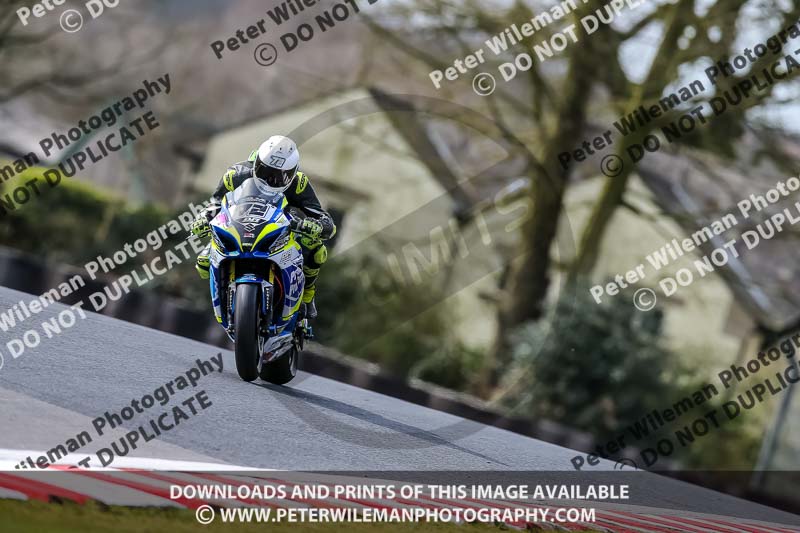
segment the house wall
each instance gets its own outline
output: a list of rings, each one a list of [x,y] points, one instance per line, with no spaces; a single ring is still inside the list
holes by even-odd
[[[798,459],[800,456],[800,421],[798,421],[798,415],[800,412],[800,395],[795,387],[782,394],[791,394],[783,426],[777,440],[776,452],[767,468],[781,472],[793,471],[797,469]],[[793,485],[796,490],[800,485],[800,478],[795,478]],[[774,481],[778,482],[782,481],[780,473]],[[775,486],[776,490],[777,489],[786,487]]]
[[[502,296],[500,292],[509,261],[519,256],[522,249],[519,244],[521,222],[529,213],[527,199],[523,197],[512,202],[505,203],[501,206],[492,205],[481,211],[474,220],[461,229],[465,253],[455,257],[448,283],[448,290],[453,296],[444,303],[448,308],[448,312],[459,325],[459,337],[465,344],[476,349],[487,349],[494,339],[497,329],[498,303]]]
[[[673,296],[667,298],[657,284],[666,276],[674,277],[677,270],[687,268],[694,271],[693,262],[702,256],[689,253],[657,271],[646,261],[646,256],[674,238],[682,239],[688,236],[671,218],[660,213],[650,192],[638,178],[633,177],[625,199],[645,215],[640,216],[625,208],[617,208],[604,239],[598,263],[593,276],[593,283],[602,283],[619,274],[623,275],[640,264],[644,265],[645,278],[634,287],[648,287],[654,290],[658,299],[658,306],[665,312],[665,335],[668,346],[677,353],[705,369],[711,378],[720,368],[733,362],[743,341],[751,334],[754,325],[734,300],[731,292],[717,273],[708,274],[704,277],[697,276],[691,285],[679,288]],[[605,178],[597,178],[584,181],[569,188],[566,199],[568,218],[562,225],[562,231],[571,231],[578,239],[589,215],[590,210],[600,195]],[[564,254],[574,254],[574,250],[564,250]],[[617,296],[603,298],[619,298],[623,296]]]

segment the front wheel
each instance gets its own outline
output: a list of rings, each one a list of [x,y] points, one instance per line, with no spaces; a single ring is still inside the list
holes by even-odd
[[[249,382],[255,380],[258,375],[258,363],[260,358],[258,324],[259,320],[259,286],[251,284],[242,284],[237,287],[235,298],[235,355],[237,371],[242,380]]]
[[[264,364],[259,375],[261,379],[270,383],[280,385],[286,384],[296,376],[300,353],[294,343],[288,352],[274,361]]]

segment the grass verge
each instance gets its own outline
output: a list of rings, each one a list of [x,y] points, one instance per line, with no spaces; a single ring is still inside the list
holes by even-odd
[[[0,500],[0,530],[16,533],[98,533],[102,532],[129,533],[154,533],[158,532],[185,533],[200,531],[211,533],[222,532],[247,532],[294,533],[301,531],[305,533],[344,531],[351,533],[497,533],[508,528],[484,524],[418,523],[401,523],[361,524],[341,523],[319,524],[310,523],[226,524],[215,522],[204,527],[196,521],[194,511],[182,509],[110,507],[96,503],[89,503],[84,505],[49,503],[30,501]]]

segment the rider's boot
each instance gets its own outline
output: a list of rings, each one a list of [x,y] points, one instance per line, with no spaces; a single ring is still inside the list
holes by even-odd
[[[304,266],[305,282],[305,286],[302,298],[302,301],[305,306],[305,317],[309,319],[315,319],[317,316],[317,310],[315,304],[316,283],[320,269],[309,268]]]
[[[306,306],[306,310],[305,314],[306,318],[311,319],[315,319],[318,315],[314,300],[312,299],[311,301],[305,304]]]
[[[205,280],[209,279],[210,275],[210,258],[209,260],[210,252],[210,243],[198,254],[195,267],[200,277]]]

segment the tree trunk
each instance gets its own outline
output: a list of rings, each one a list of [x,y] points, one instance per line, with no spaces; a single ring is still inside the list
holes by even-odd
[[[598,260],[603,238],[616,208],[620,205],[634,166],[629,163],[618,176],[607,178],[603,191],[584,227],[578,247],[578,254],[570,270],[568,279],[570,286],[581,276],[590,274]],[[671,81],[677,64],[675,50],[677,46],[677,40],[685,30],[685,10],[690,8],[691,0],[682,0],[672,8],[672,12],[665,22],[667,29],[644,84],[635,89],[625,112],[631,112],[642,104],[647,96],[660,92],[664,86]],[[640,143],[655,125],[651,124],[638,131],[634,137],[626,141],[625,145],[619,144],[616,153],[624,161],[626,147],[634,143]]]
[[[521,254],[511,266],[510,274],[505,286],[505,295],[498,314],[498,324],[494,342],[490,350],[478,389],[480,395],[488,397],[496,386],[503,371],[510,360],[509,334],[523,323],[538,319],[542,314],[543,304],[549,288],[550,251],[557,232],[569,170],[564,170],[558,160],[558,154],[569,148],[582,134],[586,119],[586,106],[589,100],[593,78],[593,68],[595,63],[588,38],[586,43],[576,44],[571,55],[569,70],[564,82],[562,92],[564,96],[559,107],[559,119],[554,132],[548,140],[542,155],[542,164],[531,161],[528,167],[533,176],[528,198],[532,213],[523,225],[521,233]],[[594,39],[603,39],[598,34]]]

